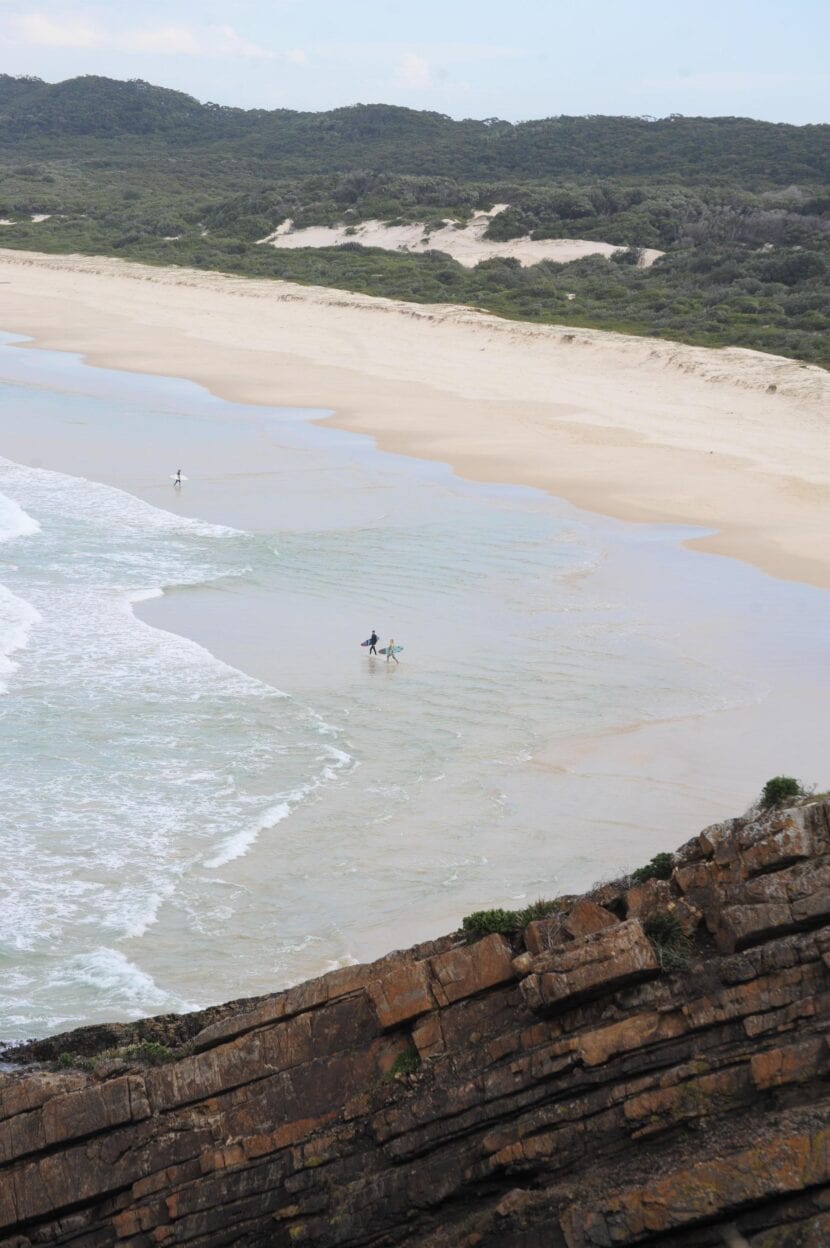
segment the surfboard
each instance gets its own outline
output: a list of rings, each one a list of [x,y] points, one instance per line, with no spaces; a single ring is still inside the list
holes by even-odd
[[[403,645],[395,645],[393,648],[393,653],[396,654],[403,651],[404,647]],[[378,653],[382,655],[387,655],[387,647],[383,648],[379,649]]]
[[[370,645],[370,639],[368,639],[364,641],[359,644],[363,647],[365,647]]]
[[[179,480],[183,482],[189,479],[186,475],[182,474],[180,478],[175,474],[170,474],[170,479],[175,482]]]

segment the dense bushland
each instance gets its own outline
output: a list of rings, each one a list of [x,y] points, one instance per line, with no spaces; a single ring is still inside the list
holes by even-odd
[[[0,75],[0,216],[16,223],[0,227],[0,246],[107,255],[338,287],[422,302],[453,301],[523,320],[612,329],[709,345],[742,345],[830,365],[830,126],[779,126],[740,118],[555,118],[515,125],[497,120],[465,121],[386,106],[360,106],[318,114],[220,108],[142,82],[120,83],[91,76],[56,85]],[[461,220],[496,203],[510,204],[488,227],[493,239],[567,237],[604,240],[621,248],[613,258],[591,257],[565,265],[547,262],[523,269],[513,260],[490,260],[467,270],[440,250],[445,218]],[[258,241],[289,216],[298,225],[423,220],[433,250],[421,256],[363,248],[358,243],[322,250],[276,251]],[[637,267],[638,250],[652,246],[667,253],[651,269]],[[35,225],[32,214],[50,214]]]

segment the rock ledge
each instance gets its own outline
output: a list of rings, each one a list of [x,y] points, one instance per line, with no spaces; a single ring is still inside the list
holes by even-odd
[[[364,966],[346,968],[279,994],[186,1016],[91,1028],[21,1047],[4,1056],[33,1065],[0,1076],[0,1248],[70,1243],[74,1248],[306,1244],[327,1248],[600,1248],[638,1244],[701,1248],[824,1248],[830,1241],[830,803],[814,802],[785,811],[715,825],[676,852],[671,880],[606,886],[529,925],[520,940],[494,933],[470,945],[450,936]],[[654,935],[654,915],[686,937],[688,951],[670,972]],[[124,1047],[141,1041],[174,1046],[177,1059],[154,1067]],[[66,1070],[49,1065],[63,1051],[89,1059],[115,1047],[121,1054]]]

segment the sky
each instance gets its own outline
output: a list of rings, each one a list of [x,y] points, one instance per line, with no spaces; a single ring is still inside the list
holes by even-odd
[[[455,117],[500,118],[515,121],[565,114],[688,115],[738,115],[799,124],[830,121],[830,0],[593,0],[377,0],[114,0],[81,4],[61,0],[0,0],[0,72],[37,75],[51,82],[86,73],[144,80],[185,91],[201,100],[245,107],[321,110],[348,104],[383,102],[436,111]]]

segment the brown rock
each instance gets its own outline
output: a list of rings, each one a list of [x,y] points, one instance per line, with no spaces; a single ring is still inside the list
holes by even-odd
[[[436,1056],[444,1050],[445,1044],[441,1022],[440,1013],[436,1011],[420,1018],[413,1027],[412,1039],[422,1060],[426,1060]]]
[[[667,908],[676,918],[684,935],[690,939],[696,932],[703,920],[703,915],[699,908],[686,898],[679,898],[670,902]]]
[[[704,857],[711,858],[715,853],[719,845],[724,841],[734,838],[740,831],[744,825],[744,821],[740,819],[731,819],[710,826],[703,830],[697,838]]]
[[[626,912],[628,918],[639,918],[647,916],[653,912],[667,909],[672,899],[672,894],[670,882],[665,880],[651,879],[629,889],[625,894]]]
[[[795,925],[791,907],[787,902],[773,903],[727,906],[720,912],[719,925],[715,934],[718,947],[723,953],[731,953],[767,939],[774,934],[791,930]]]
[[[516,975],[512,964],[513,956],[511,946],[505,938],[496,932],[471,945],[449,951],[430,959],[430,967],[433,977],[433,991],[438,1006],[444,1006],[514,979]]]
[[[89,1084],[89,1076],[80,1072],[55,1073],[47,1072],[40,1072],[37,1081],[16,1076],[0,1076],[0,1120],[16,1116],[38,1108],[52,1097],[79,1090]]]
[[[604,908],[614,911],[620,906],[625,891],[619,880],[607,883],[601,884],[593,888],[589,894],[590,900]],[[577,901],[579,898],[561,898],[563,902]]]
[[[780,868],[793,862],[811,857],[816,849],[816,838],[800,819],[797,823],[793,819],[780,831],[753,844],[742,855],[744,865],[749,875],[775,868]]]
[[[382,979],[369,983],[367,990],[375,1009],[381,1027],[385,1029],[396,1026],[430,1011],[436,1006],[431,989],[431,980],[428,961],[421,961],[402,966],[396,971]]]
[[[628,920],[568,945],[538,956],[534,961],[534,970],[521,984],[521,992],[531,1009],[544,1011],[562,1007],[600,992],[609,992],[659,973],[659,966],[653,948],[638,920]]]
[[[751,1077],[756,1087],[761,1090],[796,1082],[801,1082],[826,1075],[828,1063],[828,1045],[826,1039],[818,1038],[782,1048],[768,1050],[753,1056],[750,1061]]]
[[[564,920],[563,925],[566,931],[577,940],[609,927],[616,925],[619,921],[616,916],[608,910],[589,899],[585,898],[579,901],[567,915]]]
[[[568,939],[564,930],[563,919],[561,915],[556,915],[543,919],[531,921],[524,930],[524,938],[527,951],[531,956],[535,956],[563,943]]]
[[[623,1107],[625,1118],[645,1133],[665,1130],[687,1120],[708,1116],[718,1111],[722,1112],[746,1100],[751,1081],[744,1066],[700,1075],[635,1095],[625,1101]]]
[[[655,1011],[630,1017],[605,1027],[594,1029],[578,1037],[577,1044],[582,1061],[589,1067],[600,1065],[619,1055],[646,1050],[655,1045],[682,1036],[687,1029],[686,1022],[679,1013],[661,1013]]]
[[[647,1187],[626,1191],[598,1203],[598,1207],[587,1211],[583,1205],[572,1206],[562,1217],[561,1224],[568,1248],[588,1248],[593,1245],[632,1243],[729,1214],[751,1202],[802,1191],[817,1182],[826,1182],[830,1176],[830,1128],[809,1134],[759,1143],[755,1148],[692,1167],[649,1182]]]
[[[50,1098],[42,1107],[0,1124],[0,1163],[47,1149],[56,1143],[94,1134],[130,1121],[140,1121],[151,1114],[141,1077],[130,1076],[100,1085],[90,1085],[78,1090]]]

